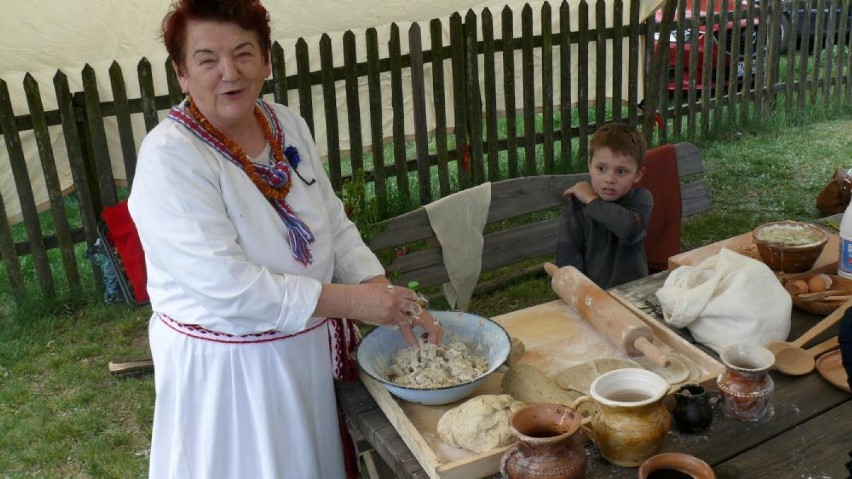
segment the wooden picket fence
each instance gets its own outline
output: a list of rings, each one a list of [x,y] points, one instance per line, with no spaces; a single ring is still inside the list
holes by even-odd
[[[490,12],[455,14],[449,20],[450,42],[444,45],[441,20],[429,21],[430,44],[424,49],[419,23],[404,32],[392,26],[387,57],[380,59],[376,29],[366,30],[366,60],[357,59],[354,33],[343,35],[343,66],[335,66],[331,40],[324,35],[319,44],[321,69],[311,71],[307,42],[297,40],[295,68],[285,63],[282,45],[275,43],[272,50],[272,76],[263,89],[281,103],[297,97],[299,111],[313,132],[316,122],[324,121],[328,140],[328,172],[337,192],[352,178],[343,171],[362,172],[381,209],[390,203],[389,194],[407,210],[470,186],[507,177],[576,171],[584,166],[588,140],[595,127],[611,120],[640,125],[652,144],[685,139],[692,141],[719,125],[750,121],[778,108],[780,102],[787,111],[803,108],[820,99],[826,106],[850,104],[851,38],[826,34],[819,19],[815,37],[829,40],[797,49],[792,36],[787,44],[786,68],[781,72],[778,39],[782,0],[764,1],[761,9],[748,1],[748,8],[701,17],[695,9],[687,20],[684,0],[666,0],[661,23],[640,20],[638,2],[613,2],[613,16],[619,20],[627,8],[629,23],[605,26],[606,2],[580,0],[577,30],[573,30],[567,1],[552,10],[548,3],[541,8],[537,27],[529,4],[521,12],[521,36],[514,37],[514,13],[506,7],[497,20]],[[53,295],[60,281],[75,295],[83,289],[79,245],[95,243],[100,210],[119,201],[103,121],[110,116],[117,121],[127,185],[131,187],[137,154],[130,120],[141,114],[148,132],[161,120],[158,113],[183,99],[173,72],[167,65],[168,93],[157,95],[150,62],[142,58],[138,64],[139,98],[128,98],[122,69],[116,64],[109,70],[113,101],[101,102],[94,71],[88,66],[82,71],[83,91],[71,92],[66,75],[59,71],[53,79],[58,109],[44,110],[38,84],[30,77],[25,78],[29,115],[14,116],[6,83],[0,79],[0,124],[22,208],[23,226],[11,226],[5,215],[0,214],[0,252],[12,293],[16,299],[25,298],[34,279],[40,294]],[[50,202],[50,227],[45,228],[36,206],[19,132],[33,130]],[[61,125],[74,182],[73,195],[62,195],[48,129]],[[390,72],[393,119],[392,147],[385,148],[379,76]],[[415,127],[412,158],[403,119],[403,71],[410,73]],[[704,51],[710,51],[699,68],[697,55],[685,55],[685,50],[698,51],[698,36],[683,34],[730,24],[745,28],[719,28],[718,39],[705,35]],[[536,108],[532,55],[541,55],[541,107]],[[350,147],[345,154],[339,146],[338,115],[347,114]],[[371,147],[365,152],[359,111],[369,108]],[[845,32],[849,0],[816,0],[818,5],[842,5],[839,30]],[[688,71],[685,89],[669,87],[670,71]],[[311,91],[317,85],[323,90],[322,114],[315,117]],[[357,82],[366,76],[370,98],[358,98]],[[342,81],[346,88],[345,105],[338,105],[334,89]],[[586,71],[571,71],[571,56],[575,51]],[[431,138],[426,122],[427,103],[435,111]],[[521,72],[523,94],[516,97],[514,79],[516,69]],[[425,65],[432,66],[431,96],[427,95]],[[500,119],[496,106],[498,96],[503,102],[508,113]],[[570,97],[572,76],[578,81],[577,98]],[[401,52],[401,35],[408,33],[408,52]],[[622,72],[626,67],[627,96],[622,98]],[[450,84],[455,93],[449,106],[444,92]],[[555,109],[552,100],[556,88],[563,100]],[[456,120],[450,131],[446,120],[449,108]],[[495,38],[494,23],[501,21],[502,38]],[[675,42],[673,66],[668,48],[669,41]],[[659,54],[654,55],[655,33],[659,32]],[[605,86],[606,77],[613,76],[611,93]],[[79,219],[70,219],[68,210],[79,211]],[[497,58],[502,60],[502,72],[494,69]],[[520,50],[522,61],[515,65],[515,52]],[[598,24],[588,21],[593,8]],[[559,65],[560,76],[556,79],[552,65]],[[595,58],[590,58],[591,45],[597,45]],[[598,82],[588,81],[593,68]],[[555,14],[559,30],[551,28]],[[503,81],[502,91],[498,91],[498,75]],[[729,62],[730,68],[712,68]],[[598,101],[589,102],[591,90]],[[98,267],[90,266],[98,279]],[[0,196],[0,211],[6,210]]]

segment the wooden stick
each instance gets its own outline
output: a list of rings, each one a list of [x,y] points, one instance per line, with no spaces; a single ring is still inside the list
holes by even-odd
[[[832,289],[823,291],[799,294],[795,298],[803,302],[809,302],[819,300],[824,298],[827,296],[835,295],[841,293],[849,293],[845,290],[835,289]]]
[[[850,299],[852,299],[852,295],[840,295],[838,296],[827,296],[821,300],[825,301],[844,301]]]
[[[119,362],[109,361],[109,370],[111,374],[125,374],[143,372],[153,372],[154,369],[153,360],[149,358],[145,359],[130,361],[121,361]]]

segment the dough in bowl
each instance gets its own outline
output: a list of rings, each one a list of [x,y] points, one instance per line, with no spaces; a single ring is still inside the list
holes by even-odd
[[[451,445],[479,454],[495,448],[507,445],[513,441],[513,437],[509,430],[508,421],[511,414],[525,406],[524,402],[517,401],[507,394],[500,395],[483,395],[472,398],[443,414],[437,425],[437,431],[442,440]]]

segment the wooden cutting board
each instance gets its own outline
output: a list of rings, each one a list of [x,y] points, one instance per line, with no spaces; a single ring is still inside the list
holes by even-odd
[[[718,253],[722,248],[726,248],[761,261],[757,248],[753,243],[752,232],[743,234],[670,257],[668,261],[668,269],[672,270],[680,266],[689,265],[694,266],[699,264],[705,259]],[[821,255],[817,260],[813,268],[816,269],[838,261],[839,257],[839,237],[835,232],[828,231],[828,241]]]
[[[561,300],[550,302],[492,318],[504,327],[508,333],[524,342],[526,351],[519,362],[534,365],[551,379],[564,368],[597,358],[626,358],[625,354],[596,330],[573,309]],[[464,400],[452,404],[437,406],[425,406],[396,399],[379,383],[362,374],[361,379],[382,410],[431,479],[468,479],[492,475],[499,472],[500,458],[508,446],[476,454],[444,444],[437,433],[437,422],[446,411],[461,404]],[[651,325],[655,333],[657,344],[674,350],[700,368],[703,375],[693,382],[701,382],[717,376],[722,372],[723,366],[705,353],[640,311],[627,307]],[[494,372],[473,395],[502,394],[500,385],[503,374]]]

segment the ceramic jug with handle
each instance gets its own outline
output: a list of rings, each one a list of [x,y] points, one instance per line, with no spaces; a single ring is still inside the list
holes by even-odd
[[[571,437],[580,427],[580,418],[575,410],[563,404],[547,403],[535,403],[527,406],[515,412],[509,419],[509,429],[519,440],[518,444],[506,451],[502,457],[500,469],[504,479],[579,479],[585,477],[587,461],[585,449]]]
[[[591,384],[589,396],[580,397],[574,402],[572,407],[585,417],[582,424],[583,431],[590,437],[606,460],[613,464],[628,467],[637,467],[659,449],[671,425],[671,415],[661,402],[669,388],[668,382],[656,373],[644,369],[626,368],[608,372],[600,376]]]

